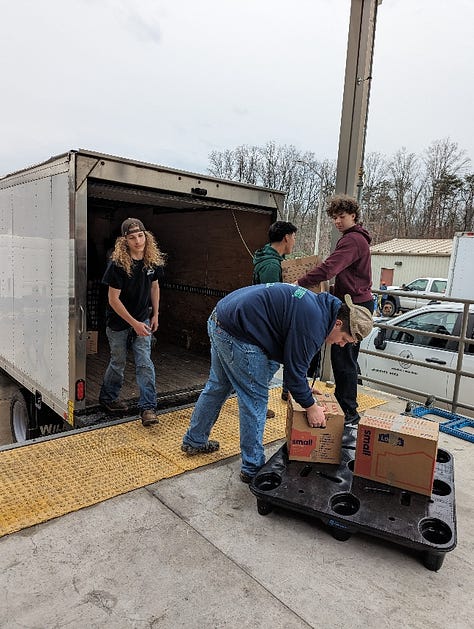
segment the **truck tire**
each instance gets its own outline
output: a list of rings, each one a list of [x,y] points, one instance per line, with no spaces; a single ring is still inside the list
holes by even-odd
[[[10,405],[10,424],[13,442],[18,443],[26,441],[28,435],[30,423],[29,405],[24,395],[21,391],[17,391],[12,397]]]
[[[382,310],[382,315],[389,317],[391,317],[395,314],[396,310],[396,306],[394,302],[390,299],[386,299],[388,300],[384,303]]]

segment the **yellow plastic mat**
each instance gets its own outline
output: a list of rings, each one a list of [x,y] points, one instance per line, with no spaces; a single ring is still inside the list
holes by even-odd
[[[0,536],[34,525],[178,474],[240,453],[237,400],[233,398],[227,401],[212,432],[212,437],[220,442],[220,449],[213,454],[188,456],[180,450],[182,437],[188,426],[192,408],[183,409],[160,415],[160,424],[145,429],[139,420],[76,434],[0,452]],[[281,388],[270,389],[269,408],[275,411],[275,418],[267,420],[263,442],[268,443],[285,437],[286,404],[281,401]],[[363,395],[358,397],[359,411],[382,404],[383,400]]]

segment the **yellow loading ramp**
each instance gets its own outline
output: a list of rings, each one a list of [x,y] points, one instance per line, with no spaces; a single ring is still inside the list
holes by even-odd
[[[189,424],[192,407],[160,414],[160,424],[147,428],[143,427],[140,420],[113,425],[31,444],[0,452],[0,537],[100,502],[107,499],[202,466],[236,455],[240,453],[237,398],[231,398],[226,403],[212,432],[212,437],[220,442],[220,449],[214,453],[189,457],[180,450],[182,438]],[[270,389],[269,408],[275,411],[275,418],[267,420],[263,442],[267,444],[285,437],[286,403],[281,401],[281,387]],[[382,399],[359,394],[358,402],[360,411],[385,403]]]

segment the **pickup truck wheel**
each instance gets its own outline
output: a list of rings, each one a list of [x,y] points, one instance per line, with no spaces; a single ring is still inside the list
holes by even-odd
[[[382,313],[384,316],[391,317],[395,314],[396,310],[396,307],[393,301],[389,300],[387,300],[384,304],[382,309]]]
[[[23,442],[27,440],[27,436],[30,420],[27,402],[24,395],[19,391],[13,395],[10,405],[10,424],[13,442]]]

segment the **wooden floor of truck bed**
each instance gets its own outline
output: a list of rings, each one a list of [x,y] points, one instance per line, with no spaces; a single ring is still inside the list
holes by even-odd
[[[197,354],[180,347],[162,341],[158,341],[152,351],[152,358],[155,366],[158,403],[158,408],[173,405],[172,402],[175,398],[178,404],[181,396],[184,400],[189,392],[201,390],[206,382],[209,374],[210,357]],[[99,405],[99,394],[102,381],[109,359],[109,344],[105,341],[99,341],[98,353],[87,355],[87,374],[86,378],[87,388],[86,392],[88,409]],[[125,379],[120,398],[126,402],[130,401],[131,405],[138,400],[139,392],[135,377],[135,368],[132,350],[128,355],[125,375]]]

